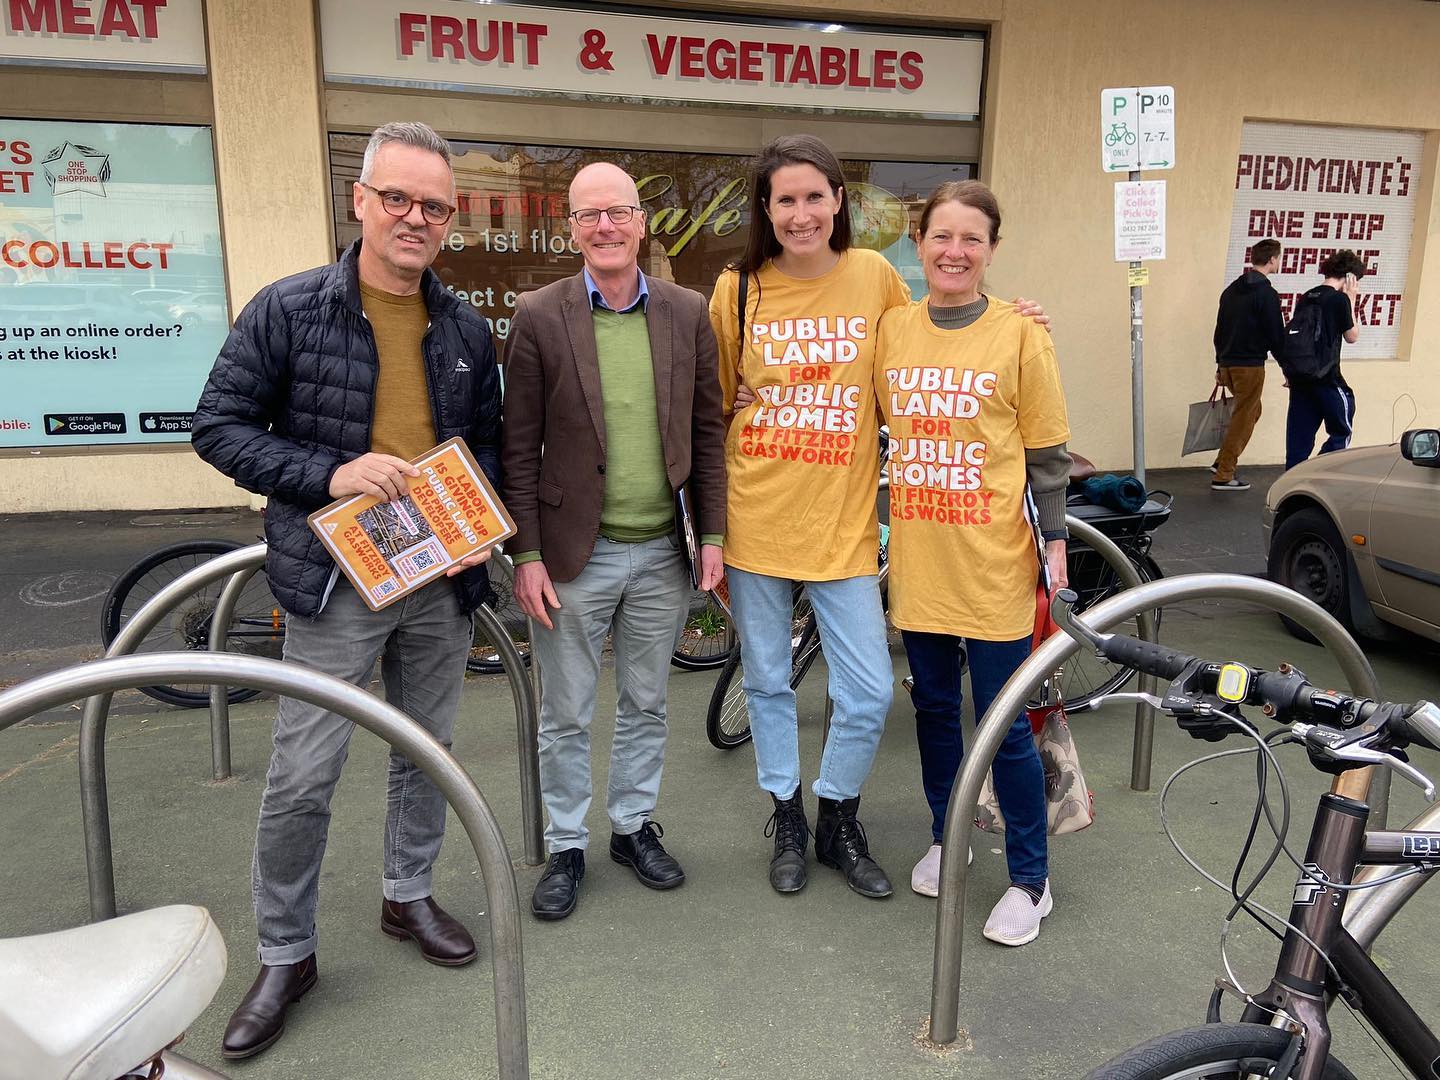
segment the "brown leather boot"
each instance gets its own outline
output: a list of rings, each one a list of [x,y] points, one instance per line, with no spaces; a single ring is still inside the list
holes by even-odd
[[[418,943],[423,959],[442,966],[461,966],[474,960],[478,953],[473,938],[463,925],[443,910],[429,897],[410,902],[382,901],[381,928],[386,935],[399,939],[411,939]]]
[[[229,1020],[222,1042],[222,1055],[228,1059],[242,1059],[258,1054],[278,1040],[283,1032],[286,1010],[317,984],[318,966],[315,955],[311,954],[303,960],[291,965],[262,965],[255,981]]]

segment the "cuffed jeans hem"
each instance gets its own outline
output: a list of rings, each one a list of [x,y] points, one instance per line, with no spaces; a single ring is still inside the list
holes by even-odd
[[[547,854],[552,855],[562,851],[571,850],[579,850],[583,852],[588,850],[588,836],[584,838],[577,837],[571,838],[559,838],[547,839],[546,844]]]
[[[817,779],[812,786],[812,791],[817,797],[837,801],[842,801],[859,797],[859,790],[847,793],[841,792],[832,785]]]
[[[318,933],[300,942],[278,946],[258,946],[257,953],[260,964],[268,966],[283,966],[299,963],[316,952],[318,943]]]
[[[428,898],[432,893],[432,872],[427,872],[408,879],[382,879],[382,891],[384,899],[398,903],[407,903]]]

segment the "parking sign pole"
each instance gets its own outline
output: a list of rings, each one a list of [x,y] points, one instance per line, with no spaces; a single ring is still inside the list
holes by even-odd
[[[1143,373],[1143,313],[1142,286],[1136,283],[1138,274],[1143,265],[1141,261],[1131,261],[1129,265],[1130,271],[1130,333],[1131,355],[1133,468],[1134,476],[1145,485],[1144,382]],[[1128,174],[1128,180],[1134,182],[1140,180],[1140,172],[1132,169]]]

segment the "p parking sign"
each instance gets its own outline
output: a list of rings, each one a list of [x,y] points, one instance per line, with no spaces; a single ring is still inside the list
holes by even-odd
[[[1173,86],[1152,86],[1146,87],[1112,88],[1101,90],[1101,130],[1102,169],[1107,172],[1136,171],[1173,168],[1175,160],[1175,98]]]

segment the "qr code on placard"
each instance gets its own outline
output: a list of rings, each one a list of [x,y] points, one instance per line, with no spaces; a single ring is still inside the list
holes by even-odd
[[[389,578],[377,584],[372,587],[372,593],[377,601],[386,597],[399,591],[401,587],[399,583],[393,578]]]
[[[410,548],[392,560],[392,565],[403,581],[410,583],[427,576],[447,564],[446,552],[437,538],[432,536],[427,542]]]

